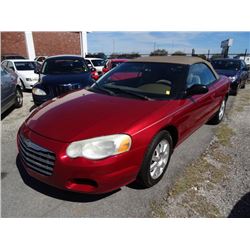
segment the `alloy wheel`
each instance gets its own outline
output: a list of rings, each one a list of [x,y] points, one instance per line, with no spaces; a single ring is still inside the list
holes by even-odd
[[[163,173],[168,161],[170,154],[170,146],[168,141],[164,139],[159,142],[154,151],[151,159],[150,170],[150,175],[152,179],[158,179],[161,175]]]

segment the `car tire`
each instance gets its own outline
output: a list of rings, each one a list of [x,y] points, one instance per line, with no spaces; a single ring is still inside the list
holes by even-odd
[[[243,85],[241,85],[241,89],[244,89],[246,84],[247,80],[245,80]]]
[[[234,90],[233,89],[231,93],[233,96],[237,96],[239,87],[239,83],[236,88]]]
[[[223,101],[222,101],[219,109],[213,117],[214,118],[210,119],[208,123],[211,124],[216,125],[220,123],[222,121],[225,114],[226,104],[226,98],[224,98]]]
[[[17,88],[16,91],[16,96],[15,107],[17,108],[21,108],[23,105],[23,97],[22,90],[19,88]]]
[[[168,166],[173,150],[173,143],[172,138],[169,132],[164,130],[160,132],[153,138],[153,139],[148,148],[146,153],[139,173],[137,178],[140,184],[145,188],[151,187],[160,181],[164,174]]]
[[[20,78],[21,86],[21,90],[24,91],[26,90],[25,86],[22,80]]]

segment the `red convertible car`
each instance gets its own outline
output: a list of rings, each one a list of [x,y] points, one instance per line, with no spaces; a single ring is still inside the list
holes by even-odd
[[[19,129],[17,139],[19,154],[22,164],[30,176],[57,188],[86,193],[105,193],[138,180],[146,187],[150,187],[159,182],[166,170],[174,149],[197,129],[208,121],[215,124],[219,123],[223,118],[230,85],[230,81],[225,77],[219,77],[208,62],[196,57],[172,56],[164,57],[145,57],[129,61],[108,72],[93,85],[90,89],[75,91],[63,96],[50,100],[35,110]]]

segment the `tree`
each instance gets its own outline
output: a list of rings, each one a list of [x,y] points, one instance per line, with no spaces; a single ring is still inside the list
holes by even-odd
[[[118,58],[123,58],[130,59],[137,58],[141,56],[140,54],[136,52],[131,52],[133,53],[124,53],[120,54],[116,53],[111,54],[110,57],[111,59]]]
[[[213,54],[210,59],[212,60],[213,59],[220,58],[224,57],[220,54],[218,52],[217,54]]]
[[[194,56],[199,57],[205,60],[207,60],[207,58],[205,54],[195,54],[191,56]]]
[[[158,50],[154,50],[154,51],[150,53],[150,56],[167,56],[168,55],[168,51],[167,51],[164,49],[156,49]]]
[[[172,55],[182,56],[186,56],[186,53],[185,53],[181,51],[175,51]]]
[[[86,56],[86,58],[92,58],[90,57],[98,58],[107,59],[107,56],[104,54],[106,53],[100,52],[96,53],[88,53]]]

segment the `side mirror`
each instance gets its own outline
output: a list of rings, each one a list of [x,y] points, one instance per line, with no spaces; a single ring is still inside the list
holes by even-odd
[[[90,71],[91,69],[91,72],[95,72],[97,70],[95,68],[91,67]]]
[[[186,90],[187,96],[189,96],[203,94],[207,93],[209,91],[207,86],[205,85],[199,84],[195,84],[193,85],[189,88]]]

